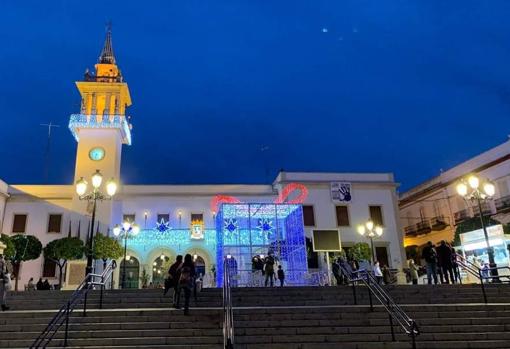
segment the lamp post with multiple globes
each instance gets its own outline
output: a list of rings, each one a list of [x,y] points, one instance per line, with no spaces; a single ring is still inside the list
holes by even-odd
[[[86,200],[93,203],[92,213],[89,236],[87,244],[87,258],[86,275],[92,273],[93,269],[93,250],[94,228],[97,200],[103,201],[101,200],[111,199],[115,194],[117,190],[117,182],[112,178],[106,182],[106,189],[107,195],[105,195],[99,190],[103,181],[103,177],[98,169],[91,177],[92,187],[92,191],[87,194],[88,183],[82,176],[76,183],[76,192],[78,195],[80,200]]]
[[[137,224],[127,221],[122,223],[122,225],[116,225],[113,229],[113,234],[117,237],[122,236],[124,239],[124,254],[122,274],[121,288],[125,290],[126,272],[126,263],[128,259],[127,256],[127,241],[130,236],[136,236],[140,232],[140,228]]]
[[[383,229],[380,225],[375,225],[373,221],[369,220],[363,225],[359,225],[357,229],[358,233],[362,236],[365,236],[369,238],[371,243],[372,264],[375,264],[375,252],[374,248],[373,239],[376,237],[381,237],[383,233]]]
[[[495,187],[493,183],[487,180],[481,179],[475,175],[471,175],[468,177],[463,179],[457,184],[456,189],[457,193],[465,199],[474,202],[479,211],[481,226],[483,231],[488,254],[490,268],[493,276],[498,276],[497,268],[494,257],[494,250],[490,243],[488,234],[483,214],[482,203],[492,199],[495,193]]]

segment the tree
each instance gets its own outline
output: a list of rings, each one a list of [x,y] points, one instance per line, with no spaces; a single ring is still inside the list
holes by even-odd
[[[62,285],[62,279],[64,267],[65,267],[68,260],[75,260],[83,258],[84,250],[84,244],[82,240],[76,237],[66,237],[60,239],[54,240],[47,244],[47,245],[44,249],[44,254],[45,258],[49,259],[56,263],[59,268],[59,289]]]
[[[457,225],[455,230],[454,239],[452,243],[453,246],[460,246],[461,244],[460,238],[460,234],[483,228],[482,227],[480,217],[472,217],[462,222]],[[489,217],[484,215],[483,219],[486,227],[499,224],[500,223]]]
[[[2,241],[6,246],[3,253],[6,259],[11,259],[11,258],[15,253],[15,248],[14,244],[9,236],[5,234],[1,234],[0,239],[1,243]]]
[[[35,236],[22,234],[17,234],[10,238],[14,246],[14,254],[10,258],[11,261],[14,267],[15,281],[15,290],[18,291],[19,271],[20,271],[22,262],[37,259],[41,255],[42,249],[42,245],[40,241]]]
[[[116,259],[120,258],[123,254],[123,249],[119,242],[115,239],[101,234],[96,234],[94,238],[94,254],[93,252],[94,259],[103,259],[103,268],[107,267],[106,266],[106,261],[109,259]]]
[[[361,243],[357,243],[353,245],[351,249],[349,249],[349,257],[353,259],[358,261],[363,260],[370,260],[372,254],[371,251],[369,244],[362,242]]]

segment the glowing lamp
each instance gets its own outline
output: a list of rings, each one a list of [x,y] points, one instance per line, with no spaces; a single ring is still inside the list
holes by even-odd
[[[133,235],[138,235],[140,231],[140,226],[137,224],[133,224],[132,227],[132,231]]]
[[[479,186],[479,178],[473,175],[468,178],[468,182],[471,188],[473,189],[477,189]]]
[[[494,196],[495,192],[495,188],[494,184],[490,183],[491,182],[486,182],[483,187],[483,189],[486,195],[490,197]]]
[[[122,226],[125,231],[128,231],[131,227],[131,226],[130,222],[126,221],[122,223]]]
[[[127,255],[126,258],[127,261],[130,261],[131,257],[130,255]]]
[[[106,187],[107,194],[111,197],[112,197],[116,194],[117,188],[117,184],[113,178],[112,178],[107,182]]]
[[[165,255],[163,254],[160,256],[161,260],[164,260],[165,259]]]
[[[227,259],[231,259],[232,257],[232,255],[228,254],[226,256]]]
[[[95,189],[98,189],[101,185],[103,177],[100,172],[101,171],[97,170],[96,171],[92,176],[92,184]]]
[[[456,186],[456,189],[457,193],[461,196],[466,196],[468,191],[468,188],[466,184],[464,183],[460,183]]]
[[[86,192],[87,188],[87,183],[82,176],[76,183],[76,192],[79,196],[83,196]]]
[[[375,232],[379,237],[382,236],[383,232],[383,228],[381,226],[377,226],[376,225]]]
[[[372,230],[374,228],[374,224],[372,220],[368,220],[370,221],[366,222],[366,226],[368,230]]]
[[[121,228],[120,225],[117,224],[113,229],[113,233],[115,236],[119,236],[121,232]]]
[[[196,261],[198,257],[198,255],[196,254],[193,255],[193,260]]]
[[[357,228],[358,233],[363,236],[364,234],[365,236],[366,231],[365,226],[361,225],[360,224]]]

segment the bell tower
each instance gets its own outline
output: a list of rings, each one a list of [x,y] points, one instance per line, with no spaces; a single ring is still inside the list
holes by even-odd
[[[111,28],[109,25],[106,32],[106,36],[104,45],[93,74],[87,68],[83,80],[75,82],[81,96],[81,109],[79,113],[70,115],[69,128],[78,144],[77,148],[74,181],[75,182],[82,177],[90,183],[91,176],[96,170],[100,170],[105,181],[114,178],[119,184],[122,146],[131,144],[131,126],[126,115],[126,108],[132,104],[129,89],[118,66],[113,52]],[[99,221],[110,226],[112,214],[112,204],[105,201],[98,212]],[[73,201],[73,211],[82,214],[87,214],[87,205],[76,197]]]

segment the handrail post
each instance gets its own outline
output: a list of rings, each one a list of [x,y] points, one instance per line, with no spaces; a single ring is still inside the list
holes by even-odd
[[[69,324],[70,306],[70,301],[67,302],[66,315],[65,332],[64,343],[64,347],[67,347],[68,343],[68,330]]]
[[[86,312],[87,308],[87,303],[88,293],[89,283],[88,278],[90,277],[87,277],[85,289],[84,302],[83,312],[83,316],[85,317],[87,316]]]
[[[351,281],[353,293],[354,305],[357,305],[357,301],[356,288],[355,281]]]
[[[100,304],[99,309],[103,309],[103,298],[104,282],[104,275],[102,275],[101,278],[101,282],[100,299]]]
[[[367,273],[367,288],[369,297],[370,307],[371,312],[375,311],[374,310],[373,305],[372,294],[370,282],[370,277]]]
[[[392,338],[393,343],[394,342],[396,341],[395,336],[393,325],[393,320],[392,316],[391,311],[388,311],[390,326]],[[391,306],[388,298],[387,301],[388,310],[390,310]]]
[[[416,349],[416,328],[417,326],[415,321],[413,319],[411,326],[411,331],[412,345],[412,349]]]
[[[484,282],[480,268],[478,271],[481,285],[484,301],[485,304],[489,303],[487,301],[487,299],[486,292]]]

